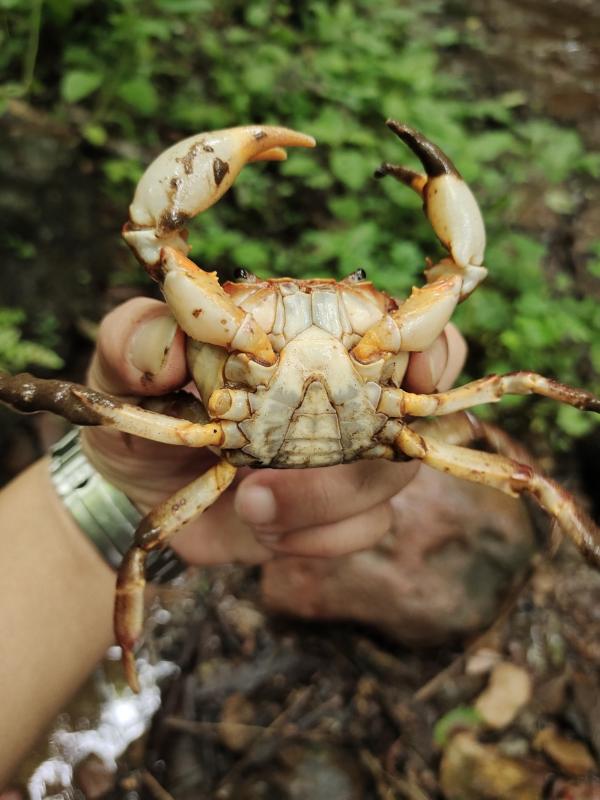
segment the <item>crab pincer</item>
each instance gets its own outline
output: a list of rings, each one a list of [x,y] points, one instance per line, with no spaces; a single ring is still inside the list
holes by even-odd
[[[194,340],[246,353],[261,363],[271,365],[277,359],[265,333],[250,314],[243,312],[222,289],[214,272],[206,272],[188,259],[187,232],[184,227],[187,221],[216,203],[231,186],[246,163],[264,160],[283,160],[287,157],[285,147],[314,147],[315,141],[313,137],[283,127],[253,125],[197,134],[174,145],[159,156],[148,168],[140,180],[129,210],[130,219],[123,229],[123,237],[151,276],[160,283],[165,298],[185,333]]]
[[[374,174],[378,179],[390,174],[422,196],[425,213],[436,235],[450,255],[426,270],[427,286],[416,288],[398,310],[366,332],[353,351],[354,358],[363,363],[371,363],[379,359],[383,354],[424,350],[432,344],[448,322],[458,302],[465,299],[487,275],[487,269],[482,266],[486,237],[482,215],[474,195],[448,156],[420,132],[403,123],[388,119],[387,126],[402,139],[421,161],[425,175],[407,167],[383,162]]]

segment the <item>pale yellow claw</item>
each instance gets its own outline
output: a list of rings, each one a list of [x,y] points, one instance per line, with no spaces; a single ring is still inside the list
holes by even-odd
[[[267,160],[281,161],[287,157],[285,147],[314,147],[313,137],[279,126],[250,125],[194,135],[174,145],[160,155],[148,168],[139,182],[130,209],[130,220],[123,228],[124,239],[153,278],[161,283],[164,295],[180,326],[194,340],[248,353],[259,362],[268,365],[275,363],[276,357],[266,334],[252,315],[242,312],[222,290],[215,274],[203,271],[186,258],[189,249],[185,227],[187,221],[216,203],[230,187],[246,163]]]
[[[462,300],[486,277],[487,271],[483,266],[486,239],[484,222],[477,202],[467,183],[463,179],[450,159],[421,133],[402,123],[389,119],[386,124],[419,158],[425,170],[426,176],[402,166],[385,163],[376,171],[376,177],[391,175],[412,188],[423,198],[424,210],[438,238],[450,254],[451,260],[445,259],[426,275],[429,282],[447,273],[461,274],[465,283],[461,291]]]
[[[445,275],[421,288],[414,288],[410,296],[397,310],[390,313],[368,330],[352,351],[353,356],[362,363],[368,363],[390,353],[423,351],[429,347],[441,333],[450,319],[459,300],[462,283],[462,278],[457,275]]]
[[[162,261],[163,281],[163,293],[181,328],[194,340],[248,353],[262,363],[273,364],[276,358],[268,337],[251,315],[236,306],[220,285],[216,273],[208,273],[198,267],[185,256],[171,248],[164,248]]]
[[[215,204],[231,186],[246,163],[261,160],[282,160],[286,158],[285,147],[315,147],[315,141],[313,137],[279,126],[251,125],[197,134],[174,145],[156,158],[139,181],[130,210],[130,221],[122,234],[141,262],[151,267],[158,263],[161,250],[166,244],[187,254],[183,230],[188,220]]]

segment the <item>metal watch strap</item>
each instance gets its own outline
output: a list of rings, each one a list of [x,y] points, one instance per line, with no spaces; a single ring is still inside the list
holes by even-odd
[[[122,559],[132,542],[135,529],[143,516],[125,494],[105,480],[94,468],[81,448],[79,428],[74,428],[50,449],[50,476],[59,496],[83,532],[87,535],[110,566],[116,569],[120,566]],[[146,571],[148,580],[158,583],[166,582],[182,573],[186,566],[170,547],[149,552]]]

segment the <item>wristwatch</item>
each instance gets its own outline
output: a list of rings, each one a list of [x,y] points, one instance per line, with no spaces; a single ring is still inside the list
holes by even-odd
[[[50,449],[50,478],[58,494],[78,525],[93,543],[106,562],[114,569],[118,569],[123,558],[132,543],[135,530],[143,516],[124,493],[105,480],[95,469],[87,458],[81,446],[79,428],[75,427]],[[163,583],[176,577],[186,569],[186,565],[169,546],[159,550],[153,550],[148,554],[146,572],[147,579],[156,583]]]

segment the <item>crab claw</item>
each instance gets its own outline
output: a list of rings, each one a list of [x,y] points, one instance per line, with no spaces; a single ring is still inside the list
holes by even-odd
[[[429,282],[447,274],[460,274],[464,277],[461,298],[467,296],[485,277],[488,271],[482,266],[485,246],[485,229],[481,213],[475,197],[450,159],[421,133],[406,125],[393,120],[387,120],[388,127],[402,139],[421,161],[426,175],[422,175],[407,168],[387,163],[382,164],[375,173],[376,177],[392,176],[414,189],[423,199],[425,212],[438,238],[450,254],[452,261],[446,259],[426,273]]]
[[[215,204],[230,187],[245,164],[256,160],[285,160],[285,146],[314,147],[315,141],[312,137],[283,127],[255,125],[197,134],[176,144],[158,156],[145,172],[138,184],[130,210],[130,220],[123,229],[123,236],[138,258],[153,277],[157,278],[156,267],[160,260],[162,247],[169,246],[185,254],[189,251],[184,228],[187,220]]]
[[[216,274],[204,271],[176,249],[166,246],[162,252],[161,268],[163,277],[162,290],[166,300],[179,325],[193,340],[247,353],[255,360],[266,365],[275,364],[276,357],[267,335],[250,313],[244,312],[221,287]]]

